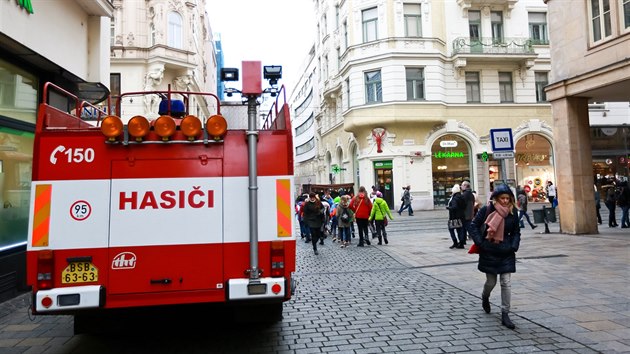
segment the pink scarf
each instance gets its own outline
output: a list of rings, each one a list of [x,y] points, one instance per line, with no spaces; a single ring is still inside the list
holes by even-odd
[[[490,240],[493,243],[499,243],[503,241],[504,235],[505,218],[509,212],[509,208],[503,206],[498,203],[494,203],[495,211],[489,214],[486,220],[486,224],[488,225],[486,239]]]

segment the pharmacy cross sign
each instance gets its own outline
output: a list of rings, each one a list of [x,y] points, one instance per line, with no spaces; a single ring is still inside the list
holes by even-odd
[[[492,144],[492,148],[493,152],[504,151],[514,151],[514,146],[512,132],[512,128],[502,128],[500,129],[491,129],[490,132]]]

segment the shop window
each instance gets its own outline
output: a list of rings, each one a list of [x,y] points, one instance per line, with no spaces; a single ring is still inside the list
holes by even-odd
[[[9,118],[34,124],[36,120],[37,96],[38,81],[36,77],[7,62],[0,60],[0,115]]]
[[[543,202],[547,201],[545,186],[547,181],[551,181],[556,185],[553,162],[553,152],[551,144],[547,139],[540,135],[536,134],[528,134],[523,137],[516,143],[515,150],[515,163],[517,179],[517,183],[527,194],[530,201],[537,202]]]
[[[435,206],[446,206],[450,197],[451,191],[454,184],[461,184],[465,180],[471,181],[470,177],[471,165],[470,148],[468,143],[462,138],[453,134],[449,134],[441,137],[433,143],[431,153],[433,188],[433,197]]]
[[[20,131],[0,126],[0,248],[9,247],[26,241],[28,229],[28,215],[30,200],[30,192],[32,169],[33,139],[33,133]]]

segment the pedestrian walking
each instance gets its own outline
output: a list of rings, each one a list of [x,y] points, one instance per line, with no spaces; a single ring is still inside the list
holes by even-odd
[[[359,235],[359,242],[358,247],[364,247],[364,244],[371,245],[369,238],[368,228],[369,220],[369,216],[372,208],[372,204],[366,191],[365,187],[361,186],[358,193],[352,200],[350,206],[354,213]]]
[[[339,234],[339,238],[341,243],[341,248],[345,248],[349,246],[351,242],[351,232],[350,225],[355,221],[354,213],[350,207],[350,197],[346,195],[342,196],[340,201],[336,208],[337,219],[337,226]]]
[[[465,249],[465,237],[463,220],[465,216],[466,203],[461,193],[461,189],[460,185],[456,184],[452,187],[452,193],[447,206],[449,213],[448,228],[453,244],[448,248],[453,249],[457,248],[460,249]]]
[[[325,216],[325,208],[314,192],[309,193],[309,199],[304,204],[302,208],[302,213],[304,221],[310,230],[310,236],[313,246],[314,254],[318,256],[317,244],[320,239],[323,244],[323,228],[326,217]]]
[[[620,206],[622,214],[621,217],[621,228],[629,228],[630,226],[629,214],[630,204],[630,189],[627,181],[623,181],[619,183],[619,188],[617,200],[617,205]]]
[[[376,232],[378,239],[378,245],[382,245],[383,240],[387,245],[388,243],[386,228],[388,222],[387,217],[393,221],[393,217],[386,201],[382,198],[382,194],[378,193],[374,203],[369,217],[369,221],[374,220],[376,228]]]
[[[554,204],[557,194],[556,196],[557,192],[555,185],[550,181],[547,181],[546,191],[547,197],[549,201],[551,204],[552,208],[555,208],[557,204],[557,200]]]
[[[407,209],[409,210],[409,216],[413,216],[413,210],[411,204],[412,199],[413,199],[410,193],[410,185],[405,186],[407,187],[403,187],[403,191],[401,197],[401,206],[398,212],[400,216],[402,212]]]
[[[518,216],[520,228],[524,228],[523,216],[525,217],[528,223],[533,230],[538,226],[532,223],[529,216],[527,212],[528,202],[528,197],[525,191],[521,189],[518,192],[517,202],[518,212]]]
[[[609,227],[617,227],[618,225],[616,221],[616,213],[615,215],[616,208],[617,198],[615,182],[612,180],[608,180],[608,184],[601,186],[605,194],[605,205],[609,211]]]
[[[594,185],[594,195],[595,199],[596,215],[598,224],[602,225],[602,219],[600,211],[601,207],[600,198],[601,200],[600,193],[598,190],[596,185]]]
[[[467,235],[467,231],[474,217],[475,213],[476,196],[474,191],[473,191],[469,181],[464,180],[460,187],[462,191],[462,196],[465,203],[465,207],[463,220],[463,227],[462,231],[464,240],[463,245],[467,244],[466,243]]]
[[[511,190],[505,185],[499,185],[493,192],[490,203],[482,208],[474,219],[469,230],[475,244],[479,251],[478,269],[487,275],[482,294],[482,307],[486,313],[491,313],[489,298],[497,282],[497,277],[500,277],[502,324],[512,330],[516,327],[509,317],[511,302],[511,274],[516,272],[516,253],[519,249],[521,236],[514,196]]]

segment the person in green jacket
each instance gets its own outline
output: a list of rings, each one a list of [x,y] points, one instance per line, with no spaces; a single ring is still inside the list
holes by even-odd
[[[386,245],[388,242],[387,235],[385,227],[387,222],[387,217],[393,221],[393,216],[387,203],[382,197],[382,193],[379,191],[375,200],[370,214],[369,221],[375,220],[376,230],[377,236],[379,241],[377,245],[382,245],[383,239]]]

